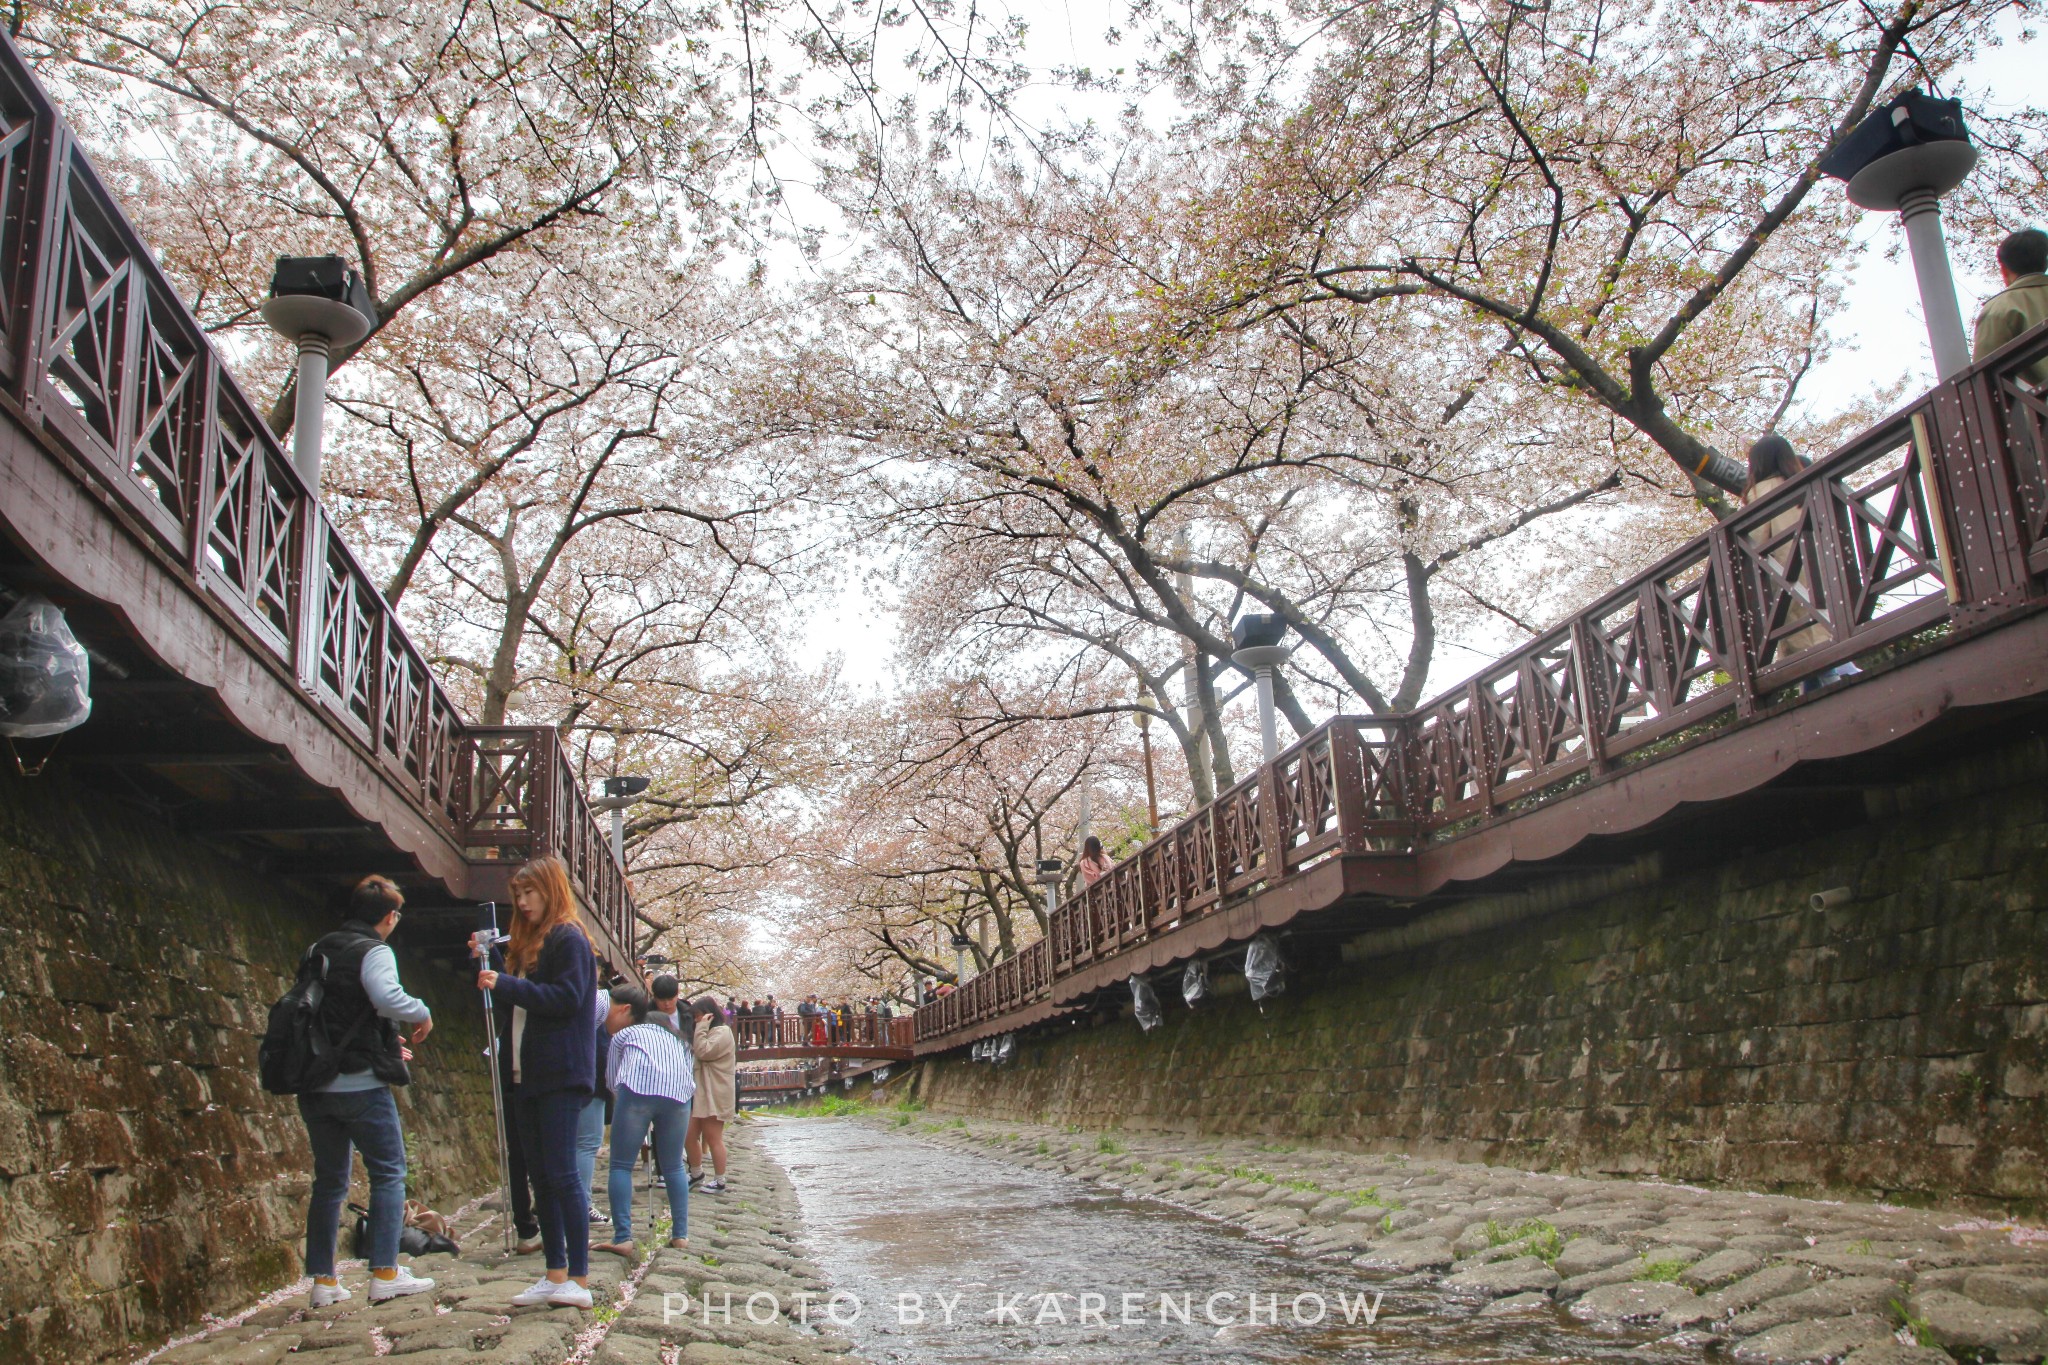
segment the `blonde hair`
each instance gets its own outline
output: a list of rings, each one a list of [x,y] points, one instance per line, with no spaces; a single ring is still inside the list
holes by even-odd
[[[515,909],[506,959],[506,970],[514,975],[523,975],[531,970],[549,933],[558,925],[567,924],[583,930],[564,860],[552,855],[545,855],[528,861],[510,878],[510,887],[515,899]],[[538,924],[530,922],[524,914],[517,913],[516,898],[521,890],[539,891],[544,903],[544,912]]]

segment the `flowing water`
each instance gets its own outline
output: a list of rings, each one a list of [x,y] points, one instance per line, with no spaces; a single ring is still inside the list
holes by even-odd
[[[1625,1337],[1595,1332],[1554,1311],[1481,1317],[1480,1305],[1442,1295],[1421,1278],[1368,1279],[1346,1261],[1321,1261],[1155,1200],[1123,1198],[1076,1179],[1022,1168],[870,1126],[832,1120],[765,1120],[757,1127],[758,1140],[786,1170],[800,1199],[808,1251],[842,1297],[835,1319],[871,1361],[931,1365],[1017,1360],[1159,1363],[1375,1361],[1395,1365],[1451,1365],[1464,1362],[1696,1361],[1697,1352],[1653,1345],[1646,1334]]]

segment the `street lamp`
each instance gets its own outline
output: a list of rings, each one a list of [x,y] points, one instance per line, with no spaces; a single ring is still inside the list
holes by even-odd
[[[592,803],[594,809],[611,813],[612,851],[623,874],[625,867],[623,852],[624,810],[634,805],[651,784],[651,779],[645,776],[627,775],[603,778],[604,797]]]
[[[1235,647],[1232,660],[1255,675],[1260,720],[1263,762],[1269,764],[1276,760],[1278,748],[1274,695],[1274,669],[1289,657],[1290,649],[1282,643],[1287,631],[1286,622],[1277,614],[1253,613],[1241,617],[1231,630]]]
[[[375,307],[358,273],[340,256],[278,257],[269,295],[260,308],[265,321],[282,336],[298,345],[293,463],[316,499],[320,486],[325,394],[332,351],[362,342],[375,324]]]
[[[1849,201],[1866,209],[1899,212],[1908,240],[1937,372],[1943,380],[1969,366],[1970,355],[1939,221],[1939,197],[1958,186],[1978,161],[1957,101],[1910,90],[1870,114],[1819,164],[1822,173],[1846,181]]]
[[[1058,910],[1058,887],[1062,877],[1064,865],[1062,860],[1056,857],[1037,859],[1034,881],[1046,889],[1048,919]]]

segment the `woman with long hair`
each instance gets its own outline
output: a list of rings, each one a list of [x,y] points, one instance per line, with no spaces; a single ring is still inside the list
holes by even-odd
[[[596,1086],[592,1025],[596,972],[594,952],[582,928],[564,862],[555,856],[531,859],[514,874],[510,884],[516,911],[507,945],[478,974],[478,988],[493,991],[513,1007],[511,1055],[516,1122],[533,1181],[547,1267],[545,1278],[510,1300],[515,1306],[554,1305],[589,1308],[588,1267],[589,1196],[577,1169],[578,1124]]]
[[[724,1193],[727,1152],[723,1137],[724,1126],[736,1110],[736,1046],[732,1030],[725,1023],[717,1003],[707,995],[692,1002],[691,1009],[695,1024],[695,1091],[686,1144],[690,1185],[709,1193]],[[707,1182],[702,1179],[702,1155],[708,1145],[712,1156],[713,1174]]]
[[[1084,842],[1082,854],[1079,860],[1079,868],[1085,886],[1092,886],[1111,870],[1113,863],[1106,853],[1099,837],[1089,835]]]

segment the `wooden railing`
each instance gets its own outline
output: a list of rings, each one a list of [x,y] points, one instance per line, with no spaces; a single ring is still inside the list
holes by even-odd
[[[1696,736],[1745,727],[1839,665],[1899,650],[1936,650],[1974,628],[2038,609],[2048,568],[2048,401],[2020,376],[2048,354],[2048,328],[2038,329],[1932,391],[1653,566],[1426,705],[1401,716],[1337,717],[1146,845],[1052,914],[1044,937],[914,1015],[919,1043],[942,1040],[1048,1000],[1058,982],[1245,897],[1284,886],[1327,858],[1408,859],[1560,799],[1614,771],[1657,761]]]
[[[247,645],[285,670],[320,716],[377,761],[388,781],[459,848],[496,856],[563,855],[591,909],[626,952],[631,950],[631,909],[624,882],[551,728],[467,727],[384,599],[108,191],[68,126],[11,43],[0,38],[0,394],[16,423],[60,445],[182,571],[186,586],[232,623]]]
[[[915,1040],[914,1021],[906,1015],[885,1019],[859,1012],[842,1025],[825,1020],[823,1042],[819,1041],[816,1018],[785,1014],[776,1018],[744,1017],[733,1020],[737,1046],[742,1059],[749,1054],[816,1048],[820,1054],[857,1055],[872,1048],[887,1051],[912,1048]]]

